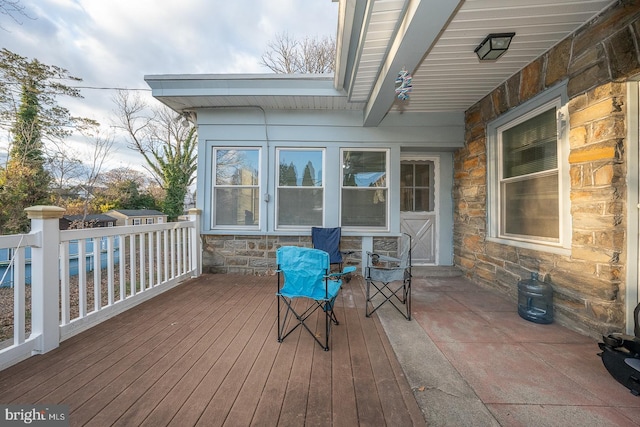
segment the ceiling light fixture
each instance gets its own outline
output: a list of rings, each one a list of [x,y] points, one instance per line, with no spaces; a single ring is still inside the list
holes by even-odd
[[[496,60],[506,52],[515,33],[511,32],[512,33],[493,33],[488,35],[474,51],[480,60],[488,61],[489,60]]]

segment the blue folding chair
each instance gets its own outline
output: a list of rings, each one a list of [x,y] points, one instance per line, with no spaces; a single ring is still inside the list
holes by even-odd
[[[341,272],[343,268],[343,255],[349,255],[354,252],[346,252],[340,251],[341,229],[340,227],[329,228],[313,227],[312,226],[311,231],[312,242],[313,248],[322,250],[328,253],[330,257],[330,265],[338,264],[338,268]],[[350,279],[349,275],[344,279],[348,282]]]
[[[339,323],[333,310],[334,303],[342,284],[341,277],[355,270],[355,267],[348,267],[341,273],[330,273],[330,258],[328,253],[321,250],[301,247],[285,246],[276,251],[278,286],[277,298],[278,302],[278,342],[282,342],[290,334],[300,326],[304,327],[325,351],[329,351],[329,340],[331,325]],[[305,322],[314,313],[320,309],[324,314],[325,320],[324,343],[320,340],[321,335],[312,330]]]

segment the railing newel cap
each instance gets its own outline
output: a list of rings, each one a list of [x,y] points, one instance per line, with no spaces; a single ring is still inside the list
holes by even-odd
[[[24,209],[29,219],[58,219],[62,218],[67,209],[56,206],[36,205]]]

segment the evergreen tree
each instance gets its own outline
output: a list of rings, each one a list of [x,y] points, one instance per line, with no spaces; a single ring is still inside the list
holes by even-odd
[[[302,183],[302,186],[313,186],[315,185],[313,176],[312,175],[311,171],[313,168],[312,162],[308,162],[306,166],[305,166]]]
[[[81,81],[70,75],[68,71],[59,67],[43,64],[36,59],[30,60],[3,48],[0,51],[0,126],[12,136],[7,164],[0,170],[0,233],[16,233],[28,231],[28,221],[23,209],[34,205],[51,203],[49,193],[50,176],[45,169],[45,141],[61,141],[75,130],[98,125],[93,121],[81,118],[72,117],[67,109],[58,105],[57,98],[61,96],[80,97],[79,90],[64,84],[64,81]]]
[[[178,144],[174,145],[168,144],[163,146],[163,151],[164,155],[160,156],[155,152],[150,153],[155,157],[154,167],[156,168],[155,172],[163,175],[164,188],[166,192],[162,210],[168,216],[169,220],[174,220],[184,212],[184,201],[197,166],[195,162],[194,152],[197,145],[195,127],[190,129],[183,144]]]
[[[51,178],[44,168],[44,161],[41,128],[39,120],[39,104],[37,94],[37,83],[32,79],[27,79],[22,86],[22,97],[18,113],[12,131],[14,137],[7,163],[4,169],[0,170],[0,234],[7,234],[21,233],[28,231],[29,225],[24,209],[29,206],[45,204],[50,200],[48,191]]]

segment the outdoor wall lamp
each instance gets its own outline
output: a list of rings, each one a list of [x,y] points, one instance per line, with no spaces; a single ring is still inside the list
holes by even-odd
[[[515,33],[511,32],[512,33],[493,33],[488,35],[474,51],[480,60],[496,60],[506,52]]]

